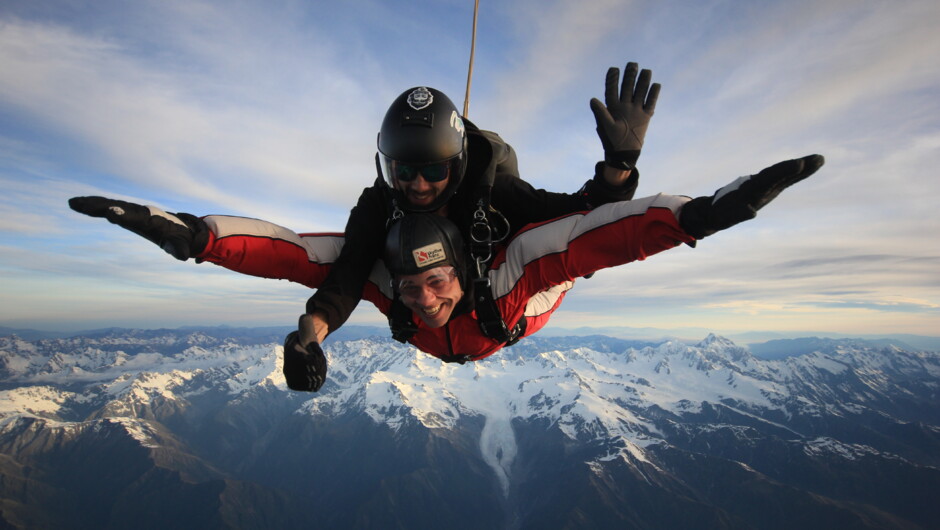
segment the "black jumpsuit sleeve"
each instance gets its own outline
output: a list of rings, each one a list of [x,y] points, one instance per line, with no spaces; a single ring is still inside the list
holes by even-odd
[[[626,182],[620,186],[610,186],[603,177],[604,161],[596,163],[593,178],[586,181],[579,191],[573,194],[567,193],[550,192],[535,188],[520,178],[516,154],[513,148],[496,133],[491,131],[481,130],[480,135],[487,140],[495,163],[495,177],[491,203],[509,219],[514,231],[528,223],[548,220],[577,211],[589,210],[604,204],[632,199],[638,186],[639,172],[635,167]]]
[[[598,162],[595,167],[595,174],[593,178],[587,181],[580,191],[591,208],[612,202],[616,202],[630,200],[634,197],[638,184],[639,176],[639,169],[633,168],[630,176],[622,186],[616,187],[607,183],[603,176],[602,170],[605,166],[604,162]]]
[[[337,330],[350,316],[360,301],[364,287],[368,279],[375,262],[380,259],[385,237],[387,216],[383,192],[376,186],[364,190],[355,206],[351,211],[345,230],[345,243],[323,284],[307,301],[306,310],[308,314],[317,311],[322,311],[326,317],[330,332]]]
[[[537,189],[524,180],[497,173],[491,197],[492,205],[505,216],[510,224],[512,234],[527,224],[549,220],[575,212],[590,210],[603,204],[631,199],[636,189],[638,177],[636,170],[622,187],[615,188],[608,185],[601,174],[602,163],[598,163],[595,177],[587,182],[578,193],[566,193],[550,192],[543,189]]]

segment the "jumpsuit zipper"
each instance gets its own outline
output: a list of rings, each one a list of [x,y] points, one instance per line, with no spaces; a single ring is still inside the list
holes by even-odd
[[[455,362],[462,365],[470,361],[475,360],[469,355],[457,355],[454,350],[450,332],[449,322],[445,324],[445,333],[449,355],[447,358],[441,358],[446,362]]]
[[[446,336],[449,355],[451,357],[455,357],[456,355],[454,351],[449,328],[449,320],[445,325],[445,336]]]

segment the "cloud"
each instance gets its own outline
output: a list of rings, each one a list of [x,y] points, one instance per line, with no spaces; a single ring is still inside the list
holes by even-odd
[[[769,162],[822,150],[833,164],[870,164],[922,133],[924,120],[938,104],[923,90],[940,82],[936,69],[923,68],[940,49],[940,40],[933,35],[940,9],[927,2],[907,2],[898,5],[840,2],[760,3],[740,9],[741,5],[727,6],[735,12],[706,32],[698,26],[716,22],[707,17],[692,23],[688,37],[673,35],[674,26],[661,36],[668,43],[674,36],[681,43],[673,54],[678,63],[668,62],[658,69],[665,87],[648,140],[656,150],[646,152],[666,174],[678,176],[679,189],[691,189],[703,164],[716,173],[750,167],[757,169]]]
[[[498,91],[490,103],[489,115],[504,117],[500,122],[501,131],[511,136],[514,132],[538,125],[546,107],[563,97],[572,84],[584,84],[582,64],[586,58],[596,54],[599,47],[614,33],[623,30],[622,20],[627,19],[634,3],[613,0],[576,3],[566,1],[526,3],[508,9],[507,13],[514,22],[513,30],[523,34],[525,46],[515,57],[511,68],[507,68],[497,81]],[[595,86],[601,88],[605,70],[597,71]],[[626,62],[625,58],[616,57],[615,64]],[[585,113],[588,107],[586,98],[583,102]]]
[[[223,205],[235,212],[258,211],[258,199],[290,197],[293,190],[304,189],[308,204],[350,204],[375,171],[371,158],[373,136],[360,132],[367,129],[359,111],[364,106],[347,104],[363,91],[342,73],[325,65],[306,64],[331,82],[316,82],[318,98],[301,98],[296,106],[285,100],[312,85],[320,77],[294,76],[290,93],[270,91],[267,99],[258,100],[258,87],[245,87],[244,78],[260,58],[246,58],[245,72],[234,72],[232,66],[215,66],[231,77],[195,72],[140,55],[129,44],[77,33],[68,27],[9,20],[0,27],[0,58],[7,74],[0,83],[0,98],[18,115],[82,142],[95,169],[149,190],[156,195]],[[233,34],[227,43],[238,49]],[[266,72],[250,72],[263,78]]]
[[[306,287],[287,282],[244,276],[210,264],[182,263],[167,255],[154,245],[128,233],[123,247],[101,242],[30,251],[20,248],[0,247],[4,255],[0,276],[4,284],[4,303],[0,310],[0,323],[33,326],[39,321],[56,322],[81,327],[82,322],[98,328],[102,321],[114,325],[153,327],[203,324],[290,325],[303,310],[303,304],[312,291]],[[365,307],[355,322],[375,316]]]

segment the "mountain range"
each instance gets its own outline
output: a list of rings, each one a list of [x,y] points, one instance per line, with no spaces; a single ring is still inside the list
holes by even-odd
[[[323,344],[329,359],[328,382],[318,394],[287,391],[280,369],[282,330],[192,330],[111,330],[53,339],[0,338],[0,528],[510,528],[934,528],[940,516],[940,353],[869,341],[818,339],[774,343],[765,359],[721,336],[709,335],[698,343],[637,341],[604,336],[532,337],[478,363],[447,364],[379,334],[356,331]]]

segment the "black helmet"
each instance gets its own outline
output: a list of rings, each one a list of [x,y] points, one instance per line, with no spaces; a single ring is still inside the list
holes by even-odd
[[[449,265],[454,267],[464,289],[467,288],[466,251],[462,237],[456,225],[445,217],[435,214],[423,213],[407,214],[392,225],[387,234],[383,259],[386,266],[392,275],[404,275],[419,274],[432,268]]]
[[[467,140],[464,122],[452,101],[444,94],[436,89],[425,87],[416,87],[403,92],[389,107],[378,135],[378,158],[383,178],[394,194],[401,208],[412,211],[433,211],[444,205],[453,195],[463,179],[467,164],[466,144]],[[447,187],[430,205],[418,207],[407,202],[397,188],[398,181],[409,181],[415,178],[419,171],[427,181],[437,182],[449,177]]]

